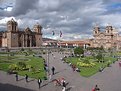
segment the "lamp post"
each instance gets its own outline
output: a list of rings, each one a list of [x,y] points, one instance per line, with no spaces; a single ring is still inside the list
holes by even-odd
[[[7,39],[7,43],[6,48],[7,57],[9,60],[9,52],[8,41],[10,39]]]
[[[48,71],[48,75],[50,72],[49,61],[49,51],[47,47],[46,51],[47,49],[47,59]]]

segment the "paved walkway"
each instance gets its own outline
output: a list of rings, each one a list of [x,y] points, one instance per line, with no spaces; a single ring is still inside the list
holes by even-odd
[[[49,65],[50,67],[55,66],[56,70],[56,74],[53,76],[52,77],[53,79],[61,77],[64,77],[68,83],[66,91],[91,91],[91,90],[97,83],[101,90],[102,91],[121,91],[120,85],[121,81],[121,69],[118,65],[118,62],[115,62],[117,63],[111,65],[111,67],[107,67],[103,72],[100,72],[91,77],[88,78],[82,77],[77,72],[73,72],[71,68],[68,64],[62,62],[60,59],[61,58],[65,55],[63,54],[61,54],[56,52],[55,54],[54,52],[55,58],[50,54],[49,57],[49,61],[50,65]],[[15,80],[15,75],[8,75],[4,72],[0,71],[0,91],[62,91],[62,87],[58,86],[54,86],[54,84],[52,83],[48,83],[48,81],[44,81],[42,84],[42,87],[39,89],[38,87],[37,80],[33,79],[29,79],[29,82],[27,83],[25,82],[24,77],[19,77],[19,81],[17,83]],[[47,57],[45,54],[44,56],[45,60]]]

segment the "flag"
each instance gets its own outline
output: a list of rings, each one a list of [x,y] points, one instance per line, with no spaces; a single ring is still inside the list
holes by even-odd
[[[60,37],[62,37],[62,32],[60,30]]]
[[[53,30],[52,33],[53,37],[55,34],[55,32]]]

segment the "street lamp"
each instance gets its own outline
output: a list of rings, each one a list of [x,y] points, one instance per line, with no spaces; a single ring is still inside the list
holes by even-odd
[[[46,51],[47,49],[47,59],[48,71],[48,75],[50,71],[49,62],[49,51],[47,47]]]
[[[10,39],[7,39],[7,46],[6,47],[7,57],[9,60],[9,52],[8,41]]]

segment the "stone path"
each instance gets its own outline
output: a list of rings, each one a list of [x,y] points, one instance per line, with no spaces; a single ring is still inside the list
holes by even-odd
[[[52,77],[53,79],[61,77],[64,77],[68,83],[66,90],[67,91],[91,91],[91,90],[97,83],[101,90],[102,91],[121,91],[120,85],[121,81],[121,69],[118,65],[118,62],[115,62],[117,63],[110,65],[113,67],[108,67],[102,72],[100,72],[91,77],[87,78],[80,76],[79,73],[75,72],[73,72],[69,65],[65,63],[63,63],[60,59],[65,55],[56,52],[54,53],[55,57],[55,59],[50,53],[49,56],[49,67],[55,66],[56,70],[56,74],[53,76]],[[38,87],[37,80],[28,78],[30,79],[28,83],[25,82],[24,77],[19,77],[20,80],[17,83],[15,80],[15,75],[7,75],[5,72],[1,71],[0,72],[0,91],[62,91],[62,87],[60,86],[54,86],[54,84],[52,83],[48,83],[48,81],[44,81],[42,84],[42,87],[39,89]],[[47,55],[44,55],[44,58],[47,59]]]

